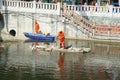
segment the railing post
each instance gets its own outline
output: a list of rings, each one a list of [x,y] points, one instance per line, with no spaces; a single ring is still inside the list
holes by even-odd
[[[68,8],[66,6],[68,5],[65,3],[63,3],[63,10],[66,10]]]
[[[33,10],[35,14],[36,12],[36,1],[33,1]]]
[[[19,13],[19,2],[17,2],[16,5],[17,10]]]
[[[113,13],[114,10],[112,5],[109,6],[110,13],[110,17],[112,17],[112,16],[114,12]]]
[[[58,15],[61,15],[61,3],[58,2],[57,5],[57,9]]]
[[[60,16],[62,16],[63,10],[63,3],[61,1],[60,6]]]
[[[65,8],[66,10],[66,3],[62,3],[62,6],[61,15],[65,15],[65,10],[66,12]]]

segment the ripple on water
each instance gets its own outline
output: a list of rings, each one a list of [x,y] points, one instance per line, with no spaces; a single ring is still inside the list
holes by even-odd
[[[112,49],[108,56],[107,49],[108,47],[104,46],[103,44],[99,45],[96,44],[98,43],[94,43],[94,45],[91,43],[87,42],[83,43],[81,42],[73,45],[76,46],[80,46],[80,44],[83,44],[88,47],[91,46],[94,52],[94,54],[89,53],[85,54],[79,53],[65,53],[64,55],[60,55],[58,52],[49,54],[48,52],[41,51],[37,53],[34,54],[30,48],[28,47],[32,45],[32,43],[15,43],[12,45],[5,45],[4,51],[0,54],[0,80],[119,80],[120,78],[120,66],[119,68],[120,62],[120,57],[119,50],[116,51],[115,54],[113,53],[116,48]]]

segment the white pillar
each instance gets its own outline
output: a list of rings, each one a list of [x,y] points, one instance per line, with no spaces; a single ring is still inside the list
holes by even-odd
[[[57,14],[60,15],[61,13],[61,3],[59,1],[57,4]]]
[[[33,8],[35,14],[36,12],[36,1],[33,1]]]
[[[2,9],[2,1],[4,0],[0,0],[0,9]]]

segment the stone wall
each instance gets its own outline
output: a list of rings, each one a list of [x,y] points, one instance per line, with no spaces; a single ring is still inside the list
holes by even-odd
[[[89,35],[85,35],[81,28],[68,20],[60,16],[42,14],[38,14],[22,13],[17,13],[11,12],[13,13],[5,14],[1,14],[2,17],[3,15],[3,19],[0,20],[0,25],[3,25],[1,26],[5,28],[1,29],[1,32],[3,40],[22,40],[20,39],[24,40],[28,38],[24,37],[24,32],[28,32],[35,33],[34,29],[35,29],[34,23],[36,19],[37,20],[40,26],[41,31],[46,34],[47,33],[49,32],[50,33],[57,35],[57,34],[59,30],[63,30],[65,32],[66,38],[87,38],[88,36]],[[3,24],[2,24],[2,20],[5,23]]]
[[[113,16],[114,17],[104,17],[100,16],[102,17],[93,16],[89,16],[85,18],[89,19],[91,22],[95,22],[97,24],[110,25],[116,26],[120,26],[120,18],[117,18]]]

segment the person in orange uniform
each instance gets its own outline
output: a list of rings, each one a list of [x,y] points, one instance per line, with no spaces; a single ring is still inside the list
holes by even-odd
[[[57,37],[59,38],[60,42],[60,48],[64,48],[65,50],[65,36],[63,31],[59,31]]]
[[[40,28],[38,23],[39,22],[35,21],[35,31],[37,35],[39,32],[39,28]]]

